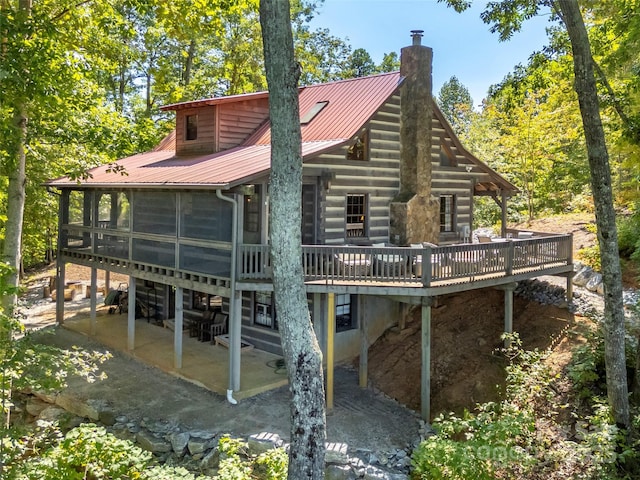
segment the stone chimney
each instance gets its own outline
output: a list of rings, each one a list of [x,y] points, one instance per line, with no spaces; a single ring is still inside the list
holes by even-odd
[[[431,133],[432,111],[432,49],[421,44],[422,30],[412,30],[412,45],[401,49],[401,62],[400,73],[404,80],[401,90],[400,161],[400,188],[398,196],[391,205],[391,223],[390,227],[391,241],[400,245],[423,242],[438,243],[439,233],[439,199],[431,197],[431,149],[432,137]]]

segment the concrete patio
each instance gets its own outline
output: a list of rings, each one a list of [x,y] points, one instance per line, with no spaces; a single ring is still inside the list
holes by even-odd
[[[174,368],[174,332],[167,328],[150,323],[143,319],[136,320],[134,350],[127,350],[127,314],[109,314],[107,307],[100,306],[97,311],[95,335],[90,335],[91,323],[89,311],[81,311],[66,318],[63,327],[87,336],[109,348],[131,356],[146,364],[222,395],[226,395],[229,383],[229,350],[223,346],[200,341],[196,338],[190,337],[187,329],[183,333],[182,369]],[[281,357],[255,349],[243,350],[241,357],[241,369],[240,390],[233,393],[235,399],[246,398],[288,384],[284,368],[277,369],[276,363]]]

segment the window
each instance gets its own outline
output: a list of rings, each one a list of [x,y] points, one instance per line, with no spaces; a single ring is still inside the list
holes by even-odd
[[[347,151],[347,160],[368,160],[368,131],[364,130],[357,138],[353,145],[350,146]]]
[[[186,115],[185,136],[185,140],[197,140],[198,119],[198,115]]]
[[[367,207],[366,196],[365,194],[347,194],[346,217],[346,237],[365,237],[367,225],[366,224]]]
[[[336,332],[340,332],[350,330],[357,328],[355,302],[356,297],[349,294],[336,294],[335,297],[336,319]]]
[[[277,321],[275,318],[275,312],[272,299],[272,294],[269,292],[255,292],[255,301],[254,324],[257,325],[278,330]]]
[[[260,224],[260,197],[258,193],[244,196],[244,230],[247,232],[252,232],[254,233],[259,232]]]
[[[207,310],[212,311],[217,310],[221,310],[222,306],[222,298],[221,296],[209,294],[201,292],[193,291],[192,294],[192,308],[196,310]]]
[[[454,232],[454,221],[455,203],[455,199],[454,195],[441,195],[440,198],[440,232]]]

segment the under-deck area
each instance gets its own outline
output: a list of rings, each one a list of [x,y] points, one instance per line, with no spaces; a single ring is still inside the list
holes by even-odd
[[[127,314],[108,314],[106,308],[100,308],[96,314],[95,331],[91,336],[91,320],[89,315],[76,315],[72,318],[65,320],[64,327],[91,337],[111,349],[129,355],[147,364],[208,389],[222,395],[226,395],[229,383],[229,350],[223,346],[200,341],[196,338],[190,337],[187,329],[183,333],[182,368],[178,369],[174,368],[174,331],[138,318],[135,322],[135,341],[133,350],[128,350],[127,323]],[[287,380],[285,369],[276,366],[280,357],[254,348],[242,350],[241,359],[240,390],[234,392],[234,397],[238,400],[252,396],[286,384]]]

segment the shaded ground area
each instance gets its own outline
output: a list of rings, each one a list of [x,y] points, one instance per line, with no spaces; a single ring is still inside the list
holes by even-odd
[[[449,411],[460,412],[465,408],[471,409],[475,404],[499,399],[499,387],[504,381],[504,359],[497,351],[502,345],[500,338],[504,325],[504,292],[493,289],[484,289],[446,296],[439,299],[439,306],[432,309],[432,415]],[[420,411],[420,376],[421,352],[420,309],[412,311],[411,319],[404,330],[391,329],[371,348],[369,357],[370,377],[373,385],[412,409]],[[553,345],[559,361],[569,346],[569,339],[565,334],[573,318],[569,311],[514,297],[514,330],[519,333],[525,348],[530,349],[536,348],[543,349]]]

